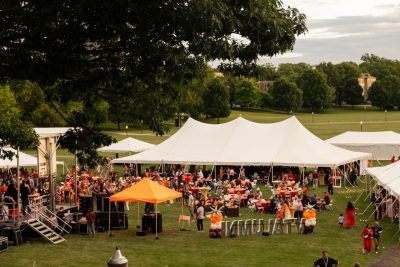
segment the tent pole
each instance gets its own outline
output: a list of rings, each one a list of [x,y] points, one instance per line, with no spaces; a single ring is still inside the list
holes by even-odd
[[[271,173],[272,177],[271,175],[271,181],[274,181],[274,174],[273,169],[274,165],[272,163],[271,165]]]
[[[156,232],[156,236],[155,239],[159,239],[158,234],[158,228],[157,230],[158,226],[158,220],[157,216],[158,218],[157,204],[156,202],[156,215],[155,213],[156,219],[156,224],[155,228]]]
[[[75,150],[75,172],[74,176],[75,182],[75,206],[77,206],[78,197],[77,192],[77,184],[78,186],[77,175],[78,170],[77,161],[77,154]]]
[[[108,228],[109,232],[109,236],[111,236],[111,203],[112,203],[109,199],[109,223]]]
[[[183,201],[184,203],[183,199],[183,197],[181,203],[182,203],[181,208],[181,212],[182,210],[181,214],[184,215],[183,211],[184,213],[184,206]]]
[[[140,219],[139,221],[140,215],[140,211],[139,213],[140,209],[140,202],[138,202],[137,213],[137,228],[140,228]]]
[[[213,168],[214,170],[214,178],[216,182],[217,172],[216,166],[215,163]]]
[[[18,213],[20,210],[20,173],[19,175],[20,169],[19,171],[20,166],[18,165],[20,165],[19,154],[19,145],[17,148],[17,156],[16,154],[17,160],[17,173],[16,171],[17,179],[17,205]]]

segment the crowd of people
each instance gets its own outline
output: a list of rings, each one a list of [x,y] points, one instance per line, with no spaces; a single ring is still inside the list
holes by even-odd
[[[144,178],[149,178],[168,188],[181,192],[183,204],[189,207],[191,217],[197,221],[198,232],[204,231],[203,221],[206,213],[211,207],[219,209],[224,217],[228,216],[229,208],[246,207],[257,212],[268,212],[276,215],[276,219],[302,218],[305,210],[312,209],[321,211],[332,205],[333,184],[332,177],[339,174],[321,170],[315,170],[303,176],[298,168],[277,168],[274,172],[273,178],[266,172],[259,170],[229,167],[220,167],[218,173],[205,171],[201,168],[190,171],[185,170],[185,166],[178,165],[162,173],[154,168],[145,169],[142,178],[131,174],[136,173],[131,166],[125,165],[122,170],[123,174],[119,178],[116,170],[110,169],[106,178],[96,174],[91,170],[82,168],[78,170],[74,166],[55,187],[55,198],[58,205],[75,204],[78,200],[75,196],[88,196],[100,194],[111,195],[129,187]],[[21,168],[21,175],[20,194],[22,206],[22,213],[29,212],[29,198],[49,194],[49,183],[47,179],[39,178],[36,169],[29,170]],[[393,219],[396,209],[392,197],[385,197],[385,192],[381,189],[381,193],[373,196],[372,200],[376,205],[375,219],[379,220],[384,213]],[[8,196],[17,201],[17,186],[14,175],[9,172],[0,174],[0,190],[1,198]],[[362,232],[365,253],[370,253],[372,246],[372,240],[375,240],[375,251],[378,252],[380,234],[383,230],[378,223],[373,227],[367,225]],[[340,227],[353,227],[355,223],[355,216],[354,207],[350,201],[347,206],[345,215],[340,214],[338,221]],[[315,190],[318,186],[321,175],[325,178],[328,190],[320,197]],[[269,185],[271,193],[268,197],[260,189],[261,181]],[[200,189],[205,187],[210,189],[208,195],[201,194]],[[268,176],[265,180],[263,176]]]

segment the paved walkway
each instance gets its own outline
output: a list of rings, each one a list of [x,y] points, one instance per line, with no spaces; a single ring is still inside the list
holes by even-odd
[[[372,263],[367,267],[399,267],[400,265],[400,246],[396,246],[385,251]]]

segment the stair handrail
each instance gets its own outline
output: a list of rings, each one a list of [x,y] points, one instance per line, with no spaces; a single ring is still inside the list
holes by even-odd
[[[11,221],[10,218],[10,216],[12,216],[12,220],[14,228],[17,224],[18,220],[15,219],[18,218],[18,215],[14,213],[13,215],[10,215],[10,208],[9,210],[8,205],[12,205],[13,208],[11,209],[15,211],[16,207],[18,210],[17,204],[13,198],[9,196],[4,196],[3,201],[1,201],[2,205],[6,205],[8,209],[8,214],[5,214],[3,215],[8,217],[7,221]],[[5,219],[4,221],[6,221]]]
[[[65,221],[54,213],[49,210],[46,206],[30,206],[31,210],[34,211],[34,215],[38,220],[42,220],[43,219],[50,223],[52,226],[63,232],[68,233],[72,230],[72,226],[70,225]],[[64,223],[62,227],[59,223],[58,225],[58,220],[60,220]],[[53,220],[54,216],[57,220],[55,223]],[[51,214],[52,217],[46,214],[47,213]]]

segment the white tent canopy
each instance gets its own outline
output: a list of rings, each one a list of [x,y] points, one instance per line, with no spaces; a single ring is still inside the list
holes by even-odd
[[[0,159],[0,168],[13,168],[17,167],[17,160],[16,156],[17,152],[15,149],[8,147],[4,147],[3,150],[7,151],[11,151],[15,154],[14,155],[11,160],[7,158],[5,159]],[[19,161],[20,166],[33,166],[37,165],[37,158],[35,157],[20,151],[19,154],[20,163]]]
[[[326,142],[339,147],[353,151],[371,153],[373,159],[380,160],[389,160],[392,156],[396,156],[396,157],[400,155],[400,134],[392,131],[370,132],[353,132],[349,131],[326,140]]]
[[[370,157],[370,154],[350,151],[336,147],[325,142],[308,131],[294,116],[286,120],[280,122],[267,124],[251,122],[241,117],[223,124],[206,124],[190,118],[181,129],[168,139],[160,144],[144,152],[131,156],[112,160],[113,163],[146,163],[159,164],[163,163],[172,164],[184,163],[188,164],[225,165],[260,165],[286,166],[329,167],[333,168],[341,165]]]
[[[17,152],[16,150],[10,147],[3,147],[3,150],[9,151],[13,151],[14,155],[11,160],[7,158],[5,159],[0,159],[0,168],[16,168],[17,166],[17,160],[16,156]],[[20,151],[19,154],[19,160],[20,158],[19,164],[21,167],[32,166],[37,166],[38,162],[38,161],[37,157],[35,157]],[[62,161],[57,161],[56,164],[58,165],[62,165],[65,163]]]
[[[122,140],[118,142],[112,144],[108,146],[97,149],[97,151],[102,152],[125,153],[123,152],[141,152],[149,149],[153,147],[154,147],[154,145],[134,138],[130,137],[127,138]]]
[[[397,197],[397,198],[400,197],[400,161],[396,162],[382,167],[376,167],[368,168],[367,167],[366,172],[371,175],[378,184],[387,190],[393,195]]]

